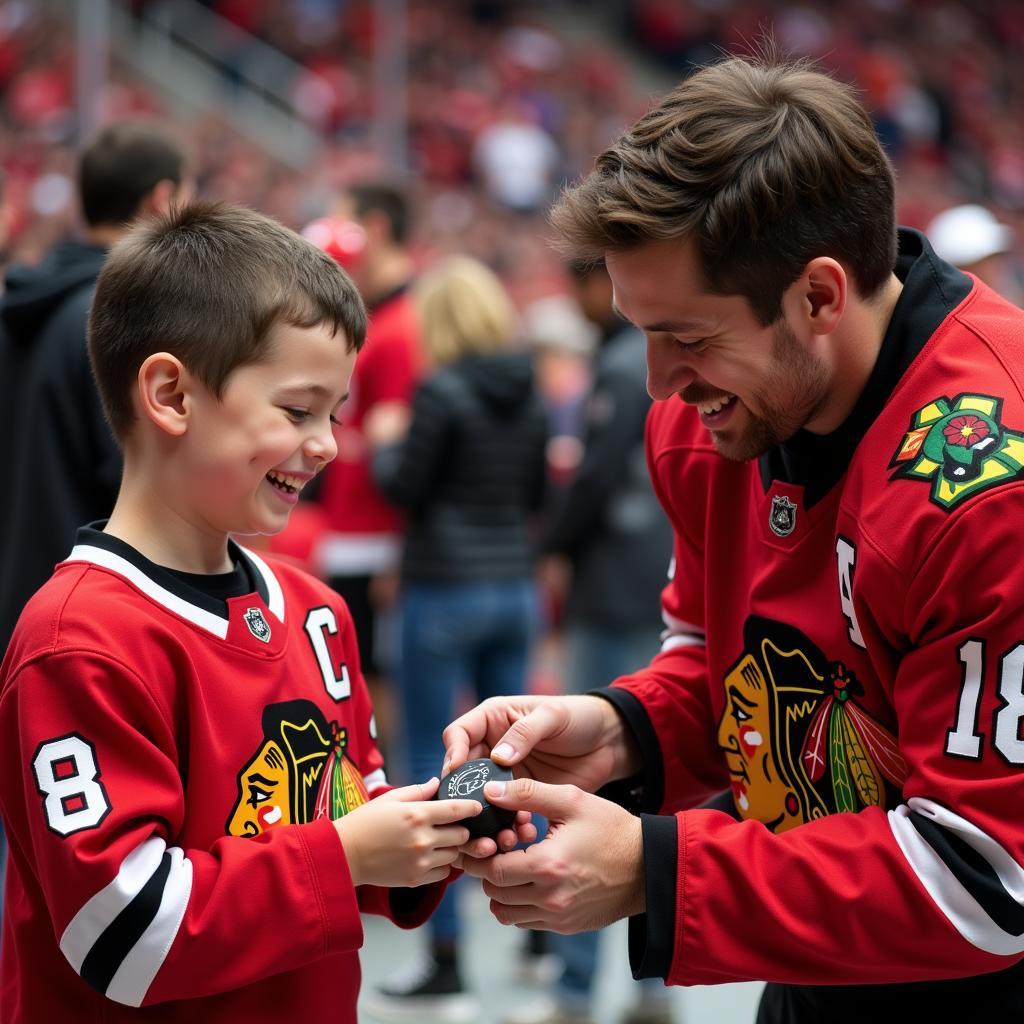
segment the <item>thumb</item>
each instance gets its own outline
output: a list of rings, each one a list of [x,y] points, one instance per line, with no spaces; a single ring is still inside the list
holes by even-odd
[[[414,784],[390,790],[378,799],[411,802],[431,800],[438,789],[439,781],[438,777],[433,777],[423,784]]]
[[[495,762],[510,766],[520,762],[534,747],[540,741],[558,735],[568,724],[568,713],[562,702],[552,701],[539,704],[512,725],[494,746],[490,756]]]
[[[557,785],[539,782],[531,778],[520,778],[507,782],[488,782],[484,788],[484,794],[489,802],[499,807],[536,812],[551,820],[563,821],[570,816],[584,794],[578,787],[571,785]]]

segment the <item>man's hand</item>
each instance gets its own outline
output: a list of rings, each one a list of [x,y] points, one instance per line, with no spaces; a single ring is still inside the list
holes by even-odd
[[[372,800],[334,822],[345,850],[354,884],[413,887],[441,880],[447,877],[460,857],[459,848],[469,842],[469,830],[456,822],[481,812],[481,805],[475,800],[432,801],[439,780],[435,778],[427,782],[396,789]]]
[[[443,774],[471,758],[488,757],[499,763],[516,767],[515,774],[550,783],[571,784],[591,793],[611,780],[630,776],[641,768],[640,756],[632,736],[625,728],[613,704],[601,698],[590,696],[549,697],[525,695],[517,697],[490,698],[462,716],[446,728],[443,735],[446,750]]]
[[[461,860],[466,872],[481,878],[492,912],[499,922],[520,927],[569,933],[596,929],[645,910],[644,866],[640,820],[614,804],[572,786],[542,784],[531,779],[519,779],[507,784],[488,783],[484,792],[495,805],[537,812],[549,818],[549,832],[543,841],[528,848],[483,860]]]

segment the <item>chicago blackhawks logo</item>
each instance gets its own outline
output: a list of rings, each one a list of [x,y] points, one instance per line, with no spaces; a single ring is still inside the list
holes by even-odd
[[[294,700],[266,706],[262,714],[263,742],[238,775],[238,797],[227,822],[226,833],[239,836],[256,836],[277,825],[309,822],[325,816],[336,820],[370,799],[361,776],[356,767],[346,755],[347,731],[333,722],[329,724],[320,709],[309,700]]]
[[[724,680],[726,701],[718,732],[718,742],[726,757],[736,809],[743,817],[759,820],[776,833],[840,811],[856,811],[867,806],[887,807],[887,782],[898,791],[906,776],[906,766],[893,737],[861,707],[856,699],[864,693],[861,685],[841,662],[830,662],[804,634],[791,626],[752,615],[744,624],[744,650]]]
[[[913,415],[909,428],[891,461],[892,479],[903,478],[930,480],[932,484],[931,500],[948,511],[962,500],[985,489],[1019,478],[1024,470],[1024,435],[1008,430],[1000,421],[1002,400],[982,395],[961,395],[953,402],[944,397],[935,400]]]

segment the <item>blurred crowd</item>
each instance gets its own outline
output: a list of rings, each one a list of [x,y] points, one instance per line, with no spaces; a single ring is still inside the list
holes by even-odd
[[[595,154],[646,106],[653,81],[668,82],[724,50],[751,49],[767,30],[788,53],[805,54],[862,87],[899,172],[901,220],[922,229],[943,208],[958,202],[983,202],[1011,227],[1020,228],[1024,213],[1024,85],[1017,57],[1024,42],[1024,7],[1012,0],[870,0],[864,4],[780,3],[763,0],[620,0],[613,2],[506,3],[501,0],[407,0],[408,170],[419,215],[413,248],[421,263],[458,250],[481,259],[500,274],[520,306],[567,287],[557,259],[546,244],[543,212],[558,184],[583,172]],[[322,152],[302,173],[281,165],[217,114],[186,118],[112,54],[112,78],[98,98],[98,118],[152,112],[177,119],[196,150],[200,193],[252,204],[296,228],[328,210],[334,190],[349,181],[386,172],[372,152],[374,54],[390,27],[375,24],[373,0],[205,0],[211,11],[292,58],[301,70],[282,86],[288,101],[323,136]],[[0,164],[6,179],[9,254],[32,262],[74,222],[75,58],[71,23],[26,0],[0,3]],[[593,31],[569,38],[558,30],[560,16],[582,17],[583,10]],[[166,0],[133,0],[137,17],[154,17]],[[224,67],[246,64],[245,36],[240,36]]]

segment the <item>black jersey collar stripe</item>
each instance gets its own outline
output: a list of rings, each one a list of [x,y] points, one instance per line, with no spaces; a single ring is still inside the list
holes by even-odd
[[[253,552],[244,548],[238,548],[243,557],[247,558],[256,571],[254,574],[259,592],[273,615],[283,624],[285,619],[285,603],[282,589],[270,567],[258,556]]]
[[[901,805],[889,813],[889,823],[898,846],[924,887],[942,912],[964,938],[976,947],[996,955],[1019,956],[1024,950],[1024,870],[999,843],[962,817],[930,800],[912,797],[907,805]]]
[[[199,606],[192,600],[183,597],[172,588],[158,583],[140,567],[121,555],[102,547],[78,544],[72,550],[65,562],[85,562],[106,568],[118,574],[162,606],[222,639],[226,638],[229,625],[227,617]]]

